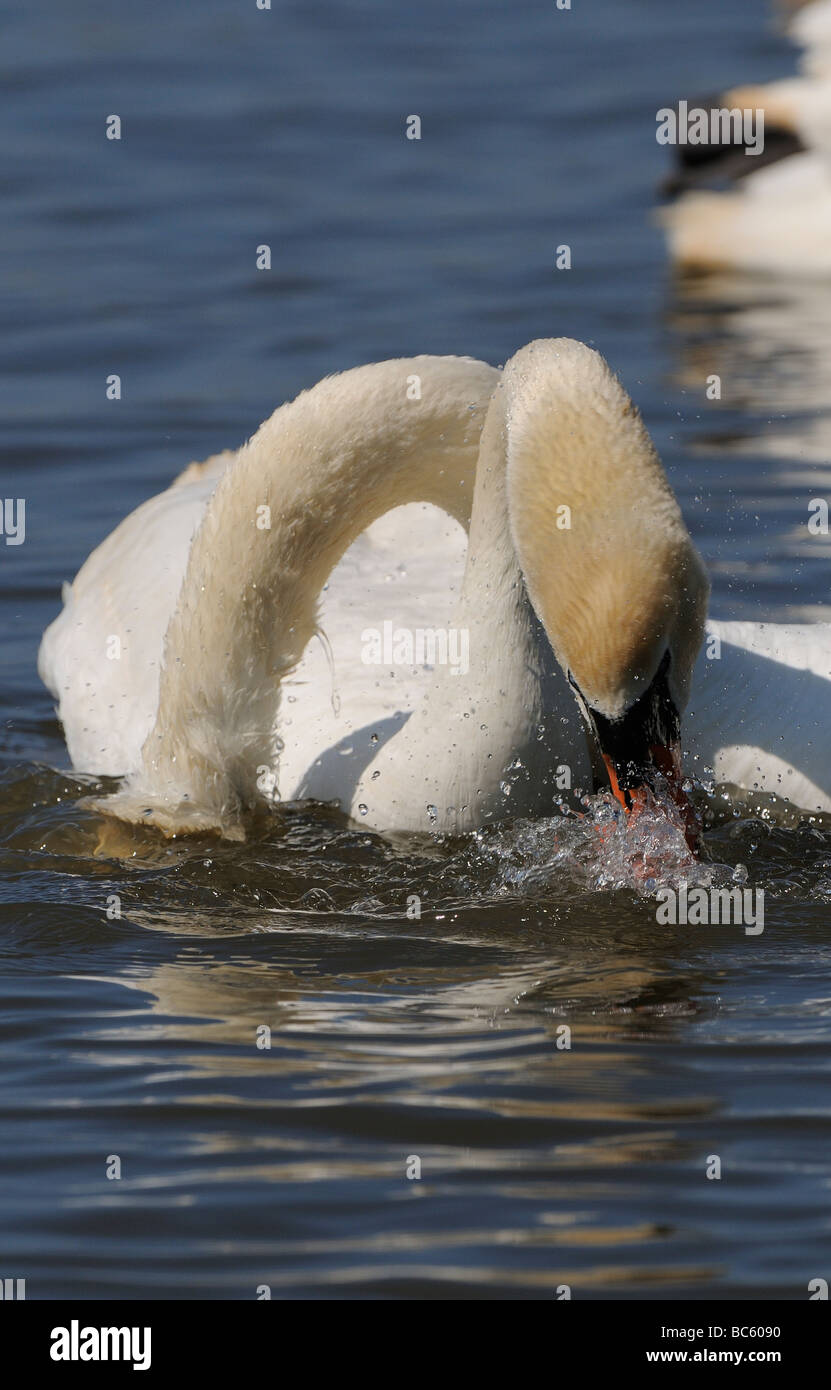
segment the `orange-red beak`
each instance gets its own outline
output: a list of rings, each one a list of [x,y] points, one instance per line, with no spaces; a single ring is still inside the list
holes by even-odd
[[[666,792],[679,813],[687,845],[694,854],[698,854],[701,838],[701,828],[694,808],[683,786],[683,776],[681,766],[680,743],[674,743],[669,746],[652,745],[649,750],[652,766],[661,775]],[[628,815],[635,816],[647,808],[659,805],[647,770],[641,783],[622,788],[612,757],[604,753],[603,760],[606,767],[612,793]],[[631,782],[631,777],[624,780]]]
[[[658,810],[669,799],[679,813],[686,841],[693,853],[697,853],[700,842],[700,827],[693,807],[684,789],[680,745],[680,718],[669,687],[670,654],[666,652],[650,685],[622,716],[611,720],[585,701],[572,676],[571,680],[602,755],[613,794],[629,816],[637,815],[648,807]]]

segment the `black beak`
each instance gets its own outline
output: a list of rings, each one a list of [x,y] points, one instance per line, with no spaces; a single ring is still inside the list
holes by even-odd
[[[745,157],[746,145],[741,141],[722,142],[720,133],[714,142],[708,138],[699,144],[680,143],[674,146],[675,170],[661,183],[660,192],[671,198],[700,187],[711,187],[720,190],[738,182],[760,168],[805,151],[806,147],[795,133],[765,118],[764,147],[760,154],[750,159]],[[724,108],[729,104],[724,94],[694,98],[688,101],[688,107],[707,110]]]
[[[662,785],[681,814],[686,839],[691,851],[697,852],[700,839],[700,828],[693,808],[683,788],[680,737],[680,717],[670,693],[668,682],[670,655],[666,652],[652,683],[619,720],[611,720],[589,706],[581,696],[580,702],[596,740],[607,771],[612,792],[627,813],[635,813],[644,807],[651,793],[656,793]]]

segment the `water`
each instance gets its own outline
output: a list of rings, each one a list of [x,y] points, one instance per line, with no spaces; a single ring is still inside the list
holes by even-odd
[[[2,14],[7,136],[0,149],[4,215],[3,494],[27,498],[26,544],[0,548],[4,644],[0,704],[0,996],[4,1058],[0,1082],[0,1275],[27,1279],[28,1297],[250,1298],[266,1283],[275,1296],[551,1297],[565,1283],[576,1297],[806,1297],[809,1279],[829,1276],[831,1049],[831,835],[819,825],[783,826],[714,809],[706,873],[766,890],[766,929],[658,926],[650,884],[611,873],[588,821],[497,828],[466,841],[417,843],[345,826],[330,810],[288,807],[253,827],[247,843],[173,842],[106,824],[75,804],[94,785],[68,771],[60,730],[34,669],[39,634],[57,610],[60,585],[115,523],[189,461],[239,443],[279,401],[335,369],[414,351],[469,353],[499,363],[532,337],[573,334],[602,349],[642,408],[714,578],[714,613],[777,620],[827,617],[831,551],[805,531],[808,501],[829,486],[829,289],[735,282],[675,283],[650,213],[667,154],[654,143],[655,110],[675,97],[785,74],[794,61],[761,0],[726,13],[719,0],[679,8],[648,0],[576,2],[572,13],[541,3],[283,4],[269,12],[207,0],[199,5],[78,3]],[[553,270],[556,246],[572,246],[572,272]],[[103,139],[108,114],[122,115],[123,141]],[[422,142],[404,140],[408,114],[422,114]],[[105,377],[122,375],[123,400],[105,401]],[[272,272],[254,269],[259,244],[272,245]],[[717,371],[724,398],[706,402],[703,383]],[[722,1159],[722,1181],[706,1180],[710,1155]]]

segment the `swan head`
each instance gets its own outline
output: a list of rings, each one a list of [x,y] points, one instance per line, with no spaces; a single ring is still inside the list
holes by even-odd
[[[679,507],[639,413],[601,355],[579,342],[560,339],[534,342],[515,355],[505,368],[508,505],[512,535],[532,605],[546,632],[558,662],[570,682],[608,774],[612,791],[628,811],[640,803],[661,777],[682,812],[689,842],[697,840],[692,812],[683,792],[680,753],[681,717],[688,700],[693,668],[703,638],[709,590],[705,569],[687,531]]]

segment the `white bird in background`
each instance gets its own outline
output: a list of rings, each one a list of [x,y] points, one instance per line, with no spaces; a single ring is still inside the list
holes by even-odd
[[[831,0],[814,0],[797,11],[788,27],[789,36],[804,50],[800,62],[801,70],[809,75],[831,75]]]
[[[122,789],[93,803],[103,812],[173,834],[209,830],[241,838],[246,809],[278,798],[334,801],[355,820],[377,829],[463,831],[509,815],[548,815],[573,790],[602,774],[627,809],[643,805],[650,786],[663,785],[695,839],[680,773],[680,715],[689,770],[712,768],[719,783],[780,794],[807,811],[831,810],[829,628],[705,623],[708,582],[658,458],[635,407],[600,355],[578,342],[562,339],[533,342],[511,358],[503,373],[469,358],[416,357],[361,367],[327,379],[276,411],[241,450],[192,466],[166,491],[134,511],[86,561],[41,643],[39,673],[56,698],[73,764],[84,771],[126,777]],[[454,632],[467,634],[468,669],[439,662],[432,671],[367,664],[367,628],[437,629],[446,620]]]
[[[746,155],[741,147],[716,141],[707,146],[678,147],[683,169],[669,186],[682,196],[660,213],[673,257],[683,267],[700,270],[723,268],[791,275],[824,275],[831,272],[831,0],[820,0],[797,13],[789,25],[790,36],[803,48],[801,75],[763,85],[739,86],[700,106],[746,112],[764,112],[765,145],[761,156]],[[727,191],[700,190],[696,185],[710,178],[736,180]]]

